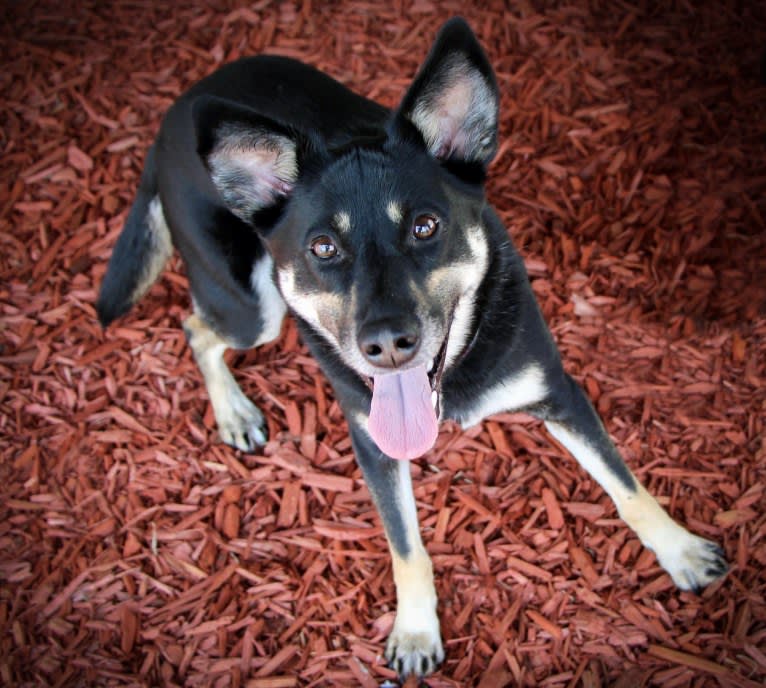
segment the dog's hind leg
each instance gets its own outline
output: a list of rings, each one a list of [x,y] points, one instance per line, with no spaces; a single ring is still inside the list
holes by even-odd
[[[726,573],[727,566],[722,549],[714,543],[692,534],[675,522],[637,480],[626,465],[608,436],[594,409],[578,385],[564,373],[552,389],[552,398],[543,411],[534,413],[542,417],[551,435],[565,447],[605,490],[614,501],[620,516],[636,533],[643,544],[654,552],[661,566],[668,572],[675,583],[681,589],[698,591]]]
[[[397,608],[395,622],[386,646],[386,659],[402,678],[411,675],[424,676],[432,672],[444,659],[438,616],[436,612],[437,600],[430,557],[424,548],[420,535],[408,461],[398,461],[385,456],[371,441],[365,431],[356,426],[352,415],[347,415],[356,456],[373,499],[383,523],[392,559],[397,598]]]
[[[221,438],[226,443],[244,451],[251,451],[257,446],[265,444],[267,437],[267,430],[265,420],[259,409],[244,394],[228,368],[223,356],[225,351],[230,346],[196,312],[187,317],[183,324],[184,331],[195,359],[202,373],[211,402]]]

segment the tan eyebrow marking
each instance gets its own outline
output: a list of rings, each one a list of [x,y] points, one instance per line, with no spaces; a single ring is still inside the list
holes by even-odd
[[[403,215],[402,208],[400,204],[394,201],[389,201],[386,207],[386,213],[393,223],[398,224],[401,222]]]
[[[333,218],[333,223],[337,230],[343,232],[348,232],[351,228],[351,219],[349,213],[344,211],[340,211],[335,214]]]

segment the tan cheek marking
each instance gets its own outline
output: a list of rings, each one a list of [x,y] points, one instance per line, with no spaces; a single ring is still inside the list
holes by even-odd
[[[340,326],[343,320],[345,311],[348,307],[348,301],[339,295],[331,294],[324,294],[310,298],[312,299],[320,324],[328,331],[332,332],[337,340],[340,334]]]
[[[295,276],[293,270],[289,268],[278,269],[277,278],[285,300],[292,310],[323,334],[328,341],[338,346],[340,342],[340,332],[344,317],[349,308],[348,300],[341,296],[327,293],[321,294],[315,294],[301,293],[295,286]]]
[[[439,292],[442,288],[452,285],[458,285],[461,292],[473,291],[478,287],[485,274],[488,261],[488,248],[481,228],[473,225],[465,230],[467,240],[471,254],[469,258],[433,271],[428,279],[427,286],[429,291]]]

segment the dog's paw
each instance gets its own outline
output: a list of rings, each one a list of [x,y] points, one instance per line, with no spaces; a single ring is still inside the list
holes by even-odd
[[[267,442],[267,429],[265,420],[259,409],[246,397],[241,392],[236,395],[232,395],[225,407],[217,409],[215,414],[220,437],[227,444],[248,453]]]
[[[411,632],[399,629],[395,626],[388,640],[385,655],[390,667],[403,679],[413,674],[418,677],[423,677],[433,672],[441,663],[444,659],[444,653],[437,620],[434,629]]]
[[[683,590],[693,591],[698,593],[709,584],[725,575],[728,569],[724,551],[715,543],[694,535],[681,528],[672,541],[667,543],[662,552],[656,551],[657,557],[660,564],[670,575],[676,585]]]

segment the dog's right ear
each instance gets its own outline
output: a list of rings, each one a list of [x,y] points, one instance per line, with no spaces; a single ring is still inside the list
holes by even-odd
[[[408,121],[419,131],[430,153],[439,160],[472,163],[486,167],[497,150],[498,106],[499,96],[493,69],[471,29],[463,19],[456,17],[447,22],[438,33],[434,45],[399,107],[395,122]]]
[[[194,101],[192,110],[197,140],[197,151],[208,170],[212,180],[226,206],[236,215],[251,225],[256,215],[282,205],[293,189],[298,176],[300,143],[298,135],[287,127],[262,116],[250,109],[217,97],[203,96]]]

